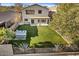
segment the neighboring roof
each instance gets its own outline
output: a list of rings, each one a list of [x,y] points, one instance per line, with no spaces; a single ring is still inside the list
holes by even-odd
[[[11,19],[15,17],[15,12],[11,11],[7,11],[9,12],[0,12],[0,22],[4,22],[9,20],[13,20]]]
[[[33,4],[33,5],[28,6],[24,8],[24,9],[34,6],[39,6],[49,10],[46,6],[42,6],[37,4]]]

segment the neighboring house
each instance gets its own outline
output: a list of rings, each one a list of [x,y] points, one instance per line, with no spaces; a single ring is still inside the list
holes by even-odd
[[[15,17],[15,12],[11,11],[6,11],[8,12],[0,12],[0,27],[9,27],[14,23]]]
[[[49,12],[49,9],[47,7],[41,6],[37,4],[35,4],[30,6],[29,6],[22,10],[22,15],[23,23],[28,24],[30,24],[32,26],[41,26],[39,25],[43,26],[47,26],[48,25],[50,21],[50,17],[48,16]]]

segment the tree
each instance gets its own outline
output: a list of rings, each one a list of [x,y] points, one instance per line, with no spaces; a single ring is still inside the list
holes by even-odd
[[[53,15],[53,19],[51,23],[50,24],[51,28],[52,28],[58,32],[64,37],[73,41],[78,38],[76,37],[79,37],[79,19],[78,21],[79,17],[79,4],[75,4],[69,3],[71,4],[58,4],[57,11],[57,13]]]
[[[24,7],[20,6],[15,5],[14,8],[16,12],[21,12],[23,8]]]

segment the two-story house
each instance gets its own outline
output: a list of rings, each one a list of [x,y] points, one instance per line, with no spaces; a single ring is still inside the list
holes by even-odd
[[[32,26],[47,26],[48,25],[50,21],[50,17],[48,16],[49,12],[49,9],[47,7],[38,5],[39,4],[36,4],[29,6],[22,10],[22,17],[23,23],[28,24],[30,24]]]

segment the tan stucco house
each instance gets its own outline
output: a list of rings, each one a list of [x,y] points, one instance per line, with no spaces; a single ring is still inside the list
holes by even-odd
[[[36,4],[29,6],[22,10],[22,17],[23,23],[28,24],[30,24],[32,26],[47,26],[48,25],[50,21],[50,17],[48,16],[49,12],[49,9],[47,7],[38,5],[39,4]]]

